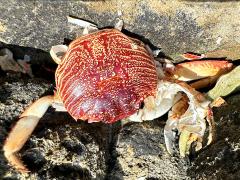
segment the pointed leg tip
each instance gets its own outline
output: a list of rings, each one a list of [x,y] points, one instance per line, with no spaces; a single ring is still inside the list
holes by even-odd
[[[31,171],[26,168],[23,169],[23,168],[20,169],[16,169],[17,171],[24,175],[28,175],[30,172]]]
[[[16,169],[16,170],[22,174],[28,174],[30,171],[28,169],[22,162],[17,155],[13,154],[12,154],[5,152],[4,154],[6,158],[12,167]]]

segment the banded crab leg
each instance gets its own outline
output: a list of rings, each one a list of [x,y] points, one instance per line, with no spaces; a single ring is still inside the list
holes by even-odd
[[[28,170],[17,156],[16,153],[21,149],[32,133],[40,119],[45,113],[50,105],[51,105],[53,101],[53,97],[51,96],[46,96],[41,98],[35,102],[26,110],[24,112],[20,117],[20,118],[8,136],[3,147],[4,153],[4,154],[6,158],[12,166],[13,166],[18,170],[22,172],[28,172]]]
[[[18,151],[22,148],[31,135],[38,123],[40,119],[45,113],[50,106],[57,107],[56,111],[65,111],[65,110],[62,106],[62,104],[57,95],[53,95],[55,96],[45,96],[36,101],[31,105],[21,114],[20,118],[13,128],[10,132],[7,138],[3,147],[4,154],[9,163],[21,173],[26,173],[30,171],[24,166],[24,165],[17,155]]]
[[[40,119],[45,113],[50,106],[54,107],[56,111],[66,111],[61,100],[58,95],[56,91],[53,96],[45,96],[41,98],[36,101],[25,110],[20,117],[20,118],[16,124],[11,131],[7,138],[3,147],[4,154],[9,163],[19,171],[23,173],[25,173],[29,172],[20,159],[18,158],[17,153],[24,145],[30,136],[37,125]],[[50,51],[50,54],[55,62],[58,64],[62,63],[61,62],[61,58],[63,57],[66,52],[68,47],[64,45],[56,45],[58,46],[53,46]]]
[[[80,27],[84,28],[83,33],[83,35],[89,34],[90,32],[98,30],[98,29],[97,25],[88,21],[82,19],[69,16],[66,18],[68,19],[68,23],[74,24],[79,26]],[[117,17],[117,21],[114,27],[114,28],[120,30],[118,31],[122,31],[124,23],[122,19],[118,18]]]
[[[57,46],[52,46],[50,50],[50,54],[52,58],[56,64],[60,64],[61,62],[61,60],[65,53],[67,52],[68,46],[64,45],[55,45]]]
[[[74,24],[80,27],[84,28],[83,33],[81,34],[85,35],[90,33],[89,32],[98,30],[98,29],[97,25],[93,23],[79,18],[68,16],[67,17],[68,23]]]

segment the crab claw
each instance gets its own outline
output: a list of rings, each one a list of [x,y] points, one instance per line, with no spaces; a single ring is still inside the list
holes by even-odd
[[[188,81],[199,80],[192,83],[191,84],[192,88],[199,89],[214,84],[220,76],[232,70],[233,66],[233,64],[228,61],[224,60],[225,61],[219,60],[196,60],[198,61],[193,61],[181,63],[176,65],[175,67],[167,68],[166,67],[166,71],[172,78],[183,81]]]
[[[210,128],[209,137],[209,144],[211,141],[213,136],[213,132],[212,128],[213,120],[210,120],[210,113],[211,109],[209,108],[210,102],[205,99],[201,94],[186,84],[182,83],[171,84],[173,86],[169,88],[175,88],[175,92],[177,90],[183,92],[184,94],[174,105],[168,115],[168,119],[165,126],[164,130],[164,134],[166,146],[169,153],[172,153],[173,151],[174,142],[176,134],[177,133],[172,130],[177,129],[180,136],[179,141],[179,145],[180,155],[184,157],[187,154],[189,154],[189,150],[193,142],[197,142],[196,151],[202,148],[202,139],[204,135],[206,128],[206,119],[209,124]]]
[[[144,99],[144,107],[134,114],[127,118],[131,121],[140,122],[146,120],[152,120],[157,118],[163,115],[169,111],[168,115],[168,119],[164,128],[164,137],[167,150],[170,154],[173,153],[173,149],[177,132],[177,130],[180,135],[179,146],[181,156],[184,156],[189,153],[190,146],[193,142],[197,142],[196,150],[202,149],[202,141],[206,128],[206,121],[208,122],[210,127],[208,144],[212,141],[213,137],[213,122],[212,115],[210,107],[210,101],[206,100],[204,96],[200,93],[184,82],[182,82],[170,79],[165,79],[163,80],[159,80],[157,88],[156,96],[150,96]]]
[[[195,80],[208,77],[210,76],[214,76],[220,73],[228,71],[232,69],[232,65],[234,64],[227,62],[229,61],[213,60],[203,60],[205,61],[200,60],[198,61],[194,61],[181,63],[176,65],[173,72],[172,72],[174,77],[179,80],[184,81],[188,81]]]

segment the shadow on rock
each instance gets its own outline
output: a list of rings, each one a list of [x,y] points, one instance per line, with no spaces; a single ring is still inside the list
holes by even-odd
[[[0,49],[7,48],[13,53],[13,57],[15,61],[24,59],[25,54],[26,55],[29,56],[30,60],[29,64],[31,65],[31,68],[33,72],[34,77],[37,78],[42,78],[54,82],[54,72],[57,66],[55,62],[52,59],[49,53],[50,52],[43,51],[43,50],[30,47],[19,46],[19,45],[6,44],[2,42],[0,42]],[[21,73],[18,73],[19,78],[23,76],[28,76],[23,74],[19,75]],[[4,75],[9,72],[5,72],[1,71],[3,73],[0,73]],[[17,72],[16,74],[12,76],[14,76],[16,77]]]

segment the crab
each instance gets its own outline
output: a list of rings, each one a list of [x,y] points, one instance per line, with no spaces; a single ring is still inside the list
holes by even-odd
[[[18,151],[23,147],[41,118],[51,105],[58,111],[66,111],[76,120],[81,120],[89,122],[96,122],[113,123],[120,120],[139,122],[156,119],[169,111],[168,118],[164,130],[164,136],[167,149],[169,153],[173,152],[174,143],[177,129],[180,135],[179,142],[180,153],[183,157],[187,154],[192,143],[197,142],[196,150],[202,149],[202,140],[205,133],[207,121],[210,126],[210,130],[208,144],[211,142],[213,134],[212,129],[213,118],[209,100],[202,94],[183,81],[205,78],[204,80],[193,87],[200,87],[207,84],[221,74],[230,70],[233,64],[224,61],[205,61],[201,60],[182,63],[175,66],[167,61],[160,61],[156,58],[157,52],[153,51],[140,40],[127,36],[121,32],[123,24],[120,20],[114,28],[98,30],[95,26],[90,23],[85,23],[84,35],[71,42],[69,46],[61,45],[53,46],[50,52],[53,59],[58,65],[55,73],[56,87],[56,92],[52,95],[42,97],[29,106],[21,115],[16,124],[10,132],[6,140],[3,148],[5,157],[12,166],[22,173],[30,172],[17,155]],[[192,55],[190,59],[194,59],[197,57]],[[90,30],[94,30],[95,32],[88,33]],[[210,81],[206,76],[211,76]]]

